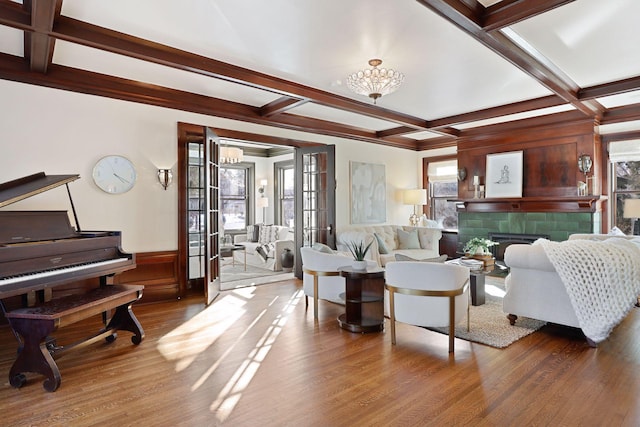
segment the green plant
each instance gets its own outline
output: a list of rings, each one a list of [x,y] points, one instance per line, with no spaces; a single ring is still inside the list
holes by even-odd
[[[476,237],[469,240],[465,245],[463,249],[465,253],[474,254],[489,254],[489,247],[494,246],[500,244],[485,238],[480,238]]]
[[[365,257],[373,242],[372,240],[366,247],[363,241],[358,242],[352,241],[347,244],[349,250],[353,256],[356,261],[364,261]]]

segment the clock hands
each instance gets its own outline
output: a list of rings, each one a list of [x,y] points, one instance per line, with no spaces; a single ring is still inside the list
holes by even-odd
[[[113,171],[113,175],[117,178],[122,182],[126,184],[128,184],[131,182],[127,180],[114,172]]]

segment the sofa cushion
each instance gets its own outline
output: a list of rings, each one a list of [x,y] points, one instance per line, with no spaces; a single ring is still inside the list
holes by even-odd
[[[395,253],[395,260],[398,261],[410,261],[425,262],[429,262],[444,263],[447,259],[448,258],[446,254],[444,254],[438,257],[435,257],[423,259],[415,259],[405,255],[397,253],[396,255]]]
[[[400,249],[421,249],[420,242],[419,244],[418,234],[417,230],[409,231],[405,231],[401,229],[398,229],[397,232],[399,244],[398,247]]]
[[[378,247],[378,253],[381,254],[387,254],[390,252],[389,251],[384,240],[378,233],[374,233],[374,235],[377,241]]]

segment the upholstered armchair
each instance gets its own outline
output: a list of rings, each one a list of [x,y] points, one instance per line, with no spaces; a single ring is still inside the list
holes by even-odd
[[[396,345],[396,321],[423,327],[449,327],[449,353],[454,352],[455,325],[461,321],[466,311],[467,314],[467,328],[469,328],[468,318],[469,298],[469,270],[465,267],[439,263],[408,261],[410,262],[390,262],[386,264],[385,281],[385,302],[388,306],[391,330],[392,344]]]
[[[338,268],[352,265],[353,257],[338,253],[327,253],[331,249],[326,248],[327,252],[309,247],[302,247],[300,250],[302,262],[303,274],[303,288],[305,296],[306,307],[308,307],[308,297],[313,297],[314,301],[314,318],[318,318],[318,299],[326,300],[341,304],[345,304],[340,295],[345,293],[345,279],[341,277]],[[368,261],[368,264],[372,267],[378,266],[374,261]]]

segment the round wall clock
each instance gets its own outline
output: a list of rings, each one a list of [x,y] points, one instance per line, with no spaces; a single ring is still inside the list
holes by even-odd
[[[92,173],[93,179],[97,186],[104,191],[110,194],[119,194],[127,192],[134,186],[136,179],[136,172],[134,166],[131,161],[124,157],[116,155],[112,155],[101,158],[95,165]]]

